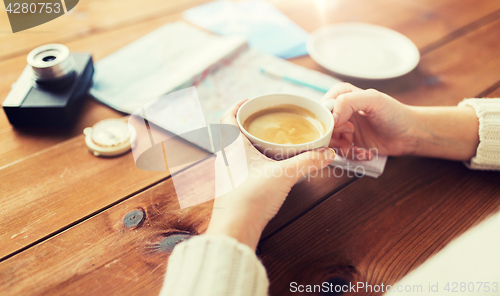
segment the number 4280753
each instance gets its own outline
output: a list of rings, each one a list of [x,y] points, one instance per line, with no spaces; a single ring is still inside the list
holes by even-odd
[[[24,14],[31,13],[31,14],[38,13],[44,13],[48,14],[52,13],[56,13],[56,14],[61,12],[61,3],[9,3],[5,10],[9,13],[16,14],[22,13]]]
[[[444,288],[445,291],[450,292],[497,292],[499,291],[499,287],[498,282],[447,282]]]

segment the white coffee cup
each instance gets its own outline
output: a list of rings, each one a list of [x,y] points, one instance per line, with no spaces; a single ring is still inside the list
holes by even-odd
[[[268,94],[251,99],[243,104],[239,109],[237,113],[237,119],[238,125],[243,134],[254,144],[257,149],[267,156],[277,159],[283,159],[288,158],[305,151],[328,146],[331,139],[334,127],[334,119],[331,111],[333,107],[327,106],[308,98],[291,94]],[[259,111],[283,104],[288,104],[298,106],[307,109],[316,115],[317,119],[324,123],[326,131],[321,137],[313,141],[307,143],[290,145],[272,143],[258,138],[246,131],[243,124],[248,117]]]

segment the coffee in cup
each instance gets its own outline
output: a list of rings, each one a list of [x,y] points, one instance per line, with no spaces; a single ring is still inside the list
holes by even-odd
[[[333,132],[334,122],[331,108],[309,98],[290,94],[270,94],[251,99],[243,104],[237,112],[237,122],[242,132],[252,143],[259,150],[267,156],[276,159],[288,158],[305,151],[328,146]]]
[[[283,104],[264,109],[257,112],[248,117],[243,124],[244,129],[254,136],[262,140],[277,144],[292,145],[307,143],[319,139],[326,131],[325,124],[318,119],[314,113],[300,106],[288,104]]]

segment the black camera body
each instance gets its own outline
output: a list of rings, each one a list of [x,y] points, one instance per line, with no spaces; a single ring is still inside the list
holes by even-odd
[[[92,84],[92,78],[94,71],[91,53],[70,53],[65,46],[58,44],[49,44],[34,49],[28,56],[28,64],[17,81],[13,84],[12,89],[3,103],[3,108],[11,124],[18,126],[54,126],[63,127],[71,125],[76,119],[82,104]]]

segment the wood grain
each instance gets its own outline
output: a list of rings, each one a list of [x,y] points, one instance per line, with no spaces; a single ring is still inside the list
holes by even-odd
[[[157,295],[162,283],[169,252],[160,252],[158,243],[167,237],[176,234],[202,234],[206,229],[212,207],[212,201],[185,209],[180,209],[171,178],[164,181],[110,208],[97,214],[67,230],[40,243],[0,263],[0,289],[3,295],[35,294],[72,295],[83,293],[101,295],[133,295],[139,292],[145,295]],[[346,176],[337,178],[333,176],[332,168],[325,168],[322,172],[294,186],[283,207],[266,230],[267,236],[290,223],[292,219],[306,212],[332,193],[354,180]],[[212,157],[178,174],[192,183],[192,195],[204,197],[214,192],[214,158]],[[146,219],[138,226],[131,229],[124,226],[124,215],[135,209],[144,210]]]
[[[268,225],[264,230],[261,239],[264,239],[272,235],[277,231],[290,223],[316,206],[333,193],[354,182],[359,179],[353,173],[344,171],[339,168],[328,167],[315,173],[311,174],[294,186],[282,207],[277,215]]]
[[[418,84],[412,91],[396,94],[399,100],[412,105],[455,105],[465,98],[477,97],[486,89],[500,81],[500,74],[498,70],[500,63],[498,56],[500,49],[500,18],[493,22],[467,34],[431,52],[422,58],[418,71],[421,79],[417,80]]]
[[[0,240],[7,243],[0,245],[0,259],[80,220],[169,176],[170,172],[154,172],[142,171],[136,167],[131,152],[117,158],[102,158],[96,157],[89,152],[81,135],[9,164],[0,169],[0,225]],[[172,150],[178,151],[179,157],[199,155],[199,160],[208,154],[204,151],[183,141],[179,140],[177,145],[172,144]],[[173,169],[174,173],[183,167],[179,167]]]
[[[108,118],[120,118],[125,115],[112,109],[102,106],[94,100],[89,99],[84,102],[80,116],[75,125],[64,129],[38,128],[22,128],[6,127],[0,130],[0,147],[2,147],[0,151],[0,173],[3,166],[22,159],[64,141],[75,136],[82,134],[84,128],[92,126],[100,120]]]
[[[205,231],[213,202],[209,202],[180,210],[172,179],[168,179],[115,206],[100,213],[70,229],[57,235],[42,243],[0,263],[0,290],[3,295],[157,295],[162,284],[168,257],[170,253],[165,251],[165,239],[176,234],[189,234],[194,235]],[[179,174],[185,175],[197,184],[208,184],[209,179],[214,177],[213,170],[201,170],[197,168],[192,168]],[[143,218],[137,226],[127,227],[124,222],[125,216],[134,209],[145,212]],[[207,194],[206,186],[194,186],[192,194],[203,195]],[[207,168],[214,164],[209,159],[199,166]]]
[[[500,84],[499,87],[492,91],[487,94],[485,94],[485,97],[492,98],[500,98]]]
[[[101,119],[122,115],[90,100],[75,127],[63,132],[12,129],[0,111],[0,229],[0,259],[0,291],[2,295],[39,294],[69,295],[82,294],[110,295],[157,294],[161,285],[168,254],[157,251],[160,241],[177,233],[197,234],[205,231],[212,202],[179,211],[171,180],[166,173],[150,173],[137,170],[130,154],[114,159],[98,159],[90,155],[83,144],[81,129]],[[272,295],[286,295],[290,281],[317,282],[362,280],[371,283],[393,283],[439,250],[452,239],[500,208],[498,196],[498,173],[471,172],[458,163],[430,159],[403,158],[390,160],[385,174],[379,179],[364,178],[356,181],[345,177],[338,179],[322,176],[295,186],[279,214],[266,229],[259,250],[270,275]],[[454,105],[464,97],[473,97],[483,93],[498,97],[500,37],[499,2],[486,0],[472,1],[392,1],[345,0],[339,1],[274,0],[274,4],[299,25],[310,31],[324,24],[345,21],[361,21],[388,26],[410,37],[423,52],[419,68],[403,78],[382,82],[357,81],[362,86],[381,88],[405,103],[417,105]],[[0,98],[5,96],[25,65],[25,55],[33,47],[49,41],[63,42],[73,51],[91,51],[97,60],[169,21],[180,19],[180,10],[206,1],[194,0],[185,2],[148,0],[135,3],[88,1],[80,2],[74,13],[21,34],[0,35]],[[211,188],[203,182],[210,177],[210,160],[181,172],[194,179],[193,194],[202,194]],[[124,215],[136,209],[143,209],[147,218],[136,228],[123,227]],[[325,71],[307,57],[292,60],[309,68]],[[106,10],[122,4],[108,18]],[[183,143],[179,143],[179,149],[197,149]],[[5,28],[6,19],[0,16],[0,28]],[[142,4],[153,6],[141,9]]]
[[[259,244],[262,259],[271,281],[271,295],[290,295],[290,282],[295,281],[304,284],[320,284],[324,281],[337,282],[351,282],[362,281],[371,284],[392,284],[444,247],[451,240],[500,209],[500,199],[498,193],[500,189],[499,172],[470,171],[461,163],[441,160],[405,157],[390,159],[383,175],[377,179],[364,178],[349,185],[283,229]]]

